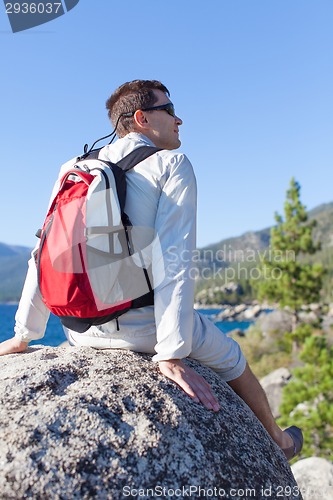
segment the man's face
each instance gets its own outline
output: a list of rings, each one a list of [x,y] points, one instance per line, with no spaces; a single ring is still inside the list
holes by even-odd
[[[178,116],[173,117],[165,110],[154,110],[152,111],[143,111],[149,124],[149,137],[157,147],[170,150],[177,149],[181,144],[179,137],[179,127],[182,123],[182,120]],[[169,103],[171,102],[167,96],[160,90],[154,90],[154,93],[157,99],[153,106],[158,106]]]

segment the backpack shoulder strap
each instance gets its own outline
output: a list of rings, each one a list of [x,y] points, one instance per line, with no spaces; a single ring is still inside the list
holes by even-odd
[[[161,148],[154,147],[150,146],[142,146],[137,148],[130,153],[119,161],[118,160],[117,165],[125,172],[131,169],[139,163],[155,153],[161,150]]]
[[[129,171],[131,169],[139,163],[155,153],[161,150],[161,148],[154,147],[150,146],[140,146],[127,155],[115,164],[125,172]],[[99,159],[99,154],[102,148],[100,148],[91,151],[84,159]],[[111,163],[103,160],[104,163],[109,164]]]

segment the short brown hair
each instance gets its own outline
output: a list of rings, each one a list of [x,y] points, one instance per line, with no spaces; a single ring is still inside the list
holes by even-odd
[[[168,96],[170,95],[168,90],[160,81],[154,80],[133,80],[133,81],[125,83],[116,89],[106,102],[106,107],[108,110],[108,115],[114,127],[116,127],[118,119],[117,134],[121,138],[133,130],[133,117],[120,116],[124,113],[133,113],[137,110],[153,106],[157,100],[153,90],[160,90]]]

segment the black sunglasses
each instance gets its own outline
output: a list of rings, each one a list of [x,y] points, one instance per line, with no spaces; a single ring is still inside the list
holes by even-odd
[[[173,103],[167,103],[167,104],[156,106],[151,107],[143,109],[141,110],[144,111],[150,111],[159,110],[163,110],[167,111],[167,113],[173,117],[175,117],[175,109]]]
[[[167,113],[173,117],[175,117],[175,109],[173,103],[169,103],[162,105],[154,106],[147,108],[142,109],[141,111],[148,111],[163,110],[167,111]],[[128,113],[124,113],[120,116],[130,117],[133,116],[135,112],[132,112]]]

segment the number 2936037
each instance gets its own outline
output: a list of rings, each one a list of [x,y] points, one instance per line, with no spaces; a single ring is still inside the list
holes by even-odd
[[[14,2],[9,2],[5,4],[6,8],[6,13],[9,14],[57,14],[62,7],[62,2],[55,3],[57,2],[38,2],[34,3],[34,2],[30,3],[26,2],[22,3]]]

